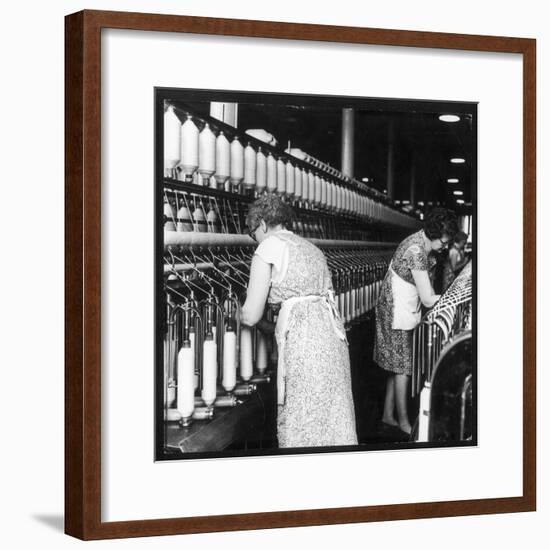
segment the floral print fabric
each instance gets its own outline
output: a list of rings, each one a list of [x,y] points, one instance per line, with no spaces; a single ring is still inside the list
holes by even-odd
[[[395,374],[401,374],[412,375],[412,342],[413,330],[400,330],[392,329],[392,324],[394,312],[394,304],[391,280],[391,272],[388,270],[381,287],[376,309],[376,333],[374,353],[374,360],[381,368]],[[396,274],[410,284],[415,284],[411,271],[415,270],[431,272],[435,265],[436,261],[434,257],[426,253],[424,243],[424,235],[422,230],[411,235],[400,243],[392,259],[391,265]]]
[[[277,431],[280,448],[352,445],[357,444],[349,358],[347,343],[339,338],[333,327],[329,309],[322,301],[301,301],[294,306],[290,315],[284,355],[285,375],[285,403],[278,406]],[[295,296],[327,296],[332,289],[331,275],[322,252],[310,242],[288,231],[282,231],[269,238],[282,239],[287,244],[288,266],[282,280],[272,282],[268,300],[272,304],[278,304]],[[336,321],[338,329],[345,330],[339,317]]]

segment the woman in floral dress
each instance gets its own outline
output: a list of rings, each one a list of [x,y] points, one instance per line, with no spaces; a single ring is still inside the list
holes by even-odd
[[[379,366],[390,373],[387,383],[382,422],[389,425],[398,427],[408,435],[411,431],[407,408],[407,392],[409,380],[412,373],[412,335],[421,318],[421,304],[426,307],[432,307],[439,298],[434,292],[429,274],[437,261],[431,252],[438,252],[445,249],[458,231],[457,219],[452,211],[441,208],[435,208],[427,215],[423,230],[413,234],[400,243],[393,257],[388,271],[382,284],[376,308],[376,333],[374,359]]]
[[[293,211],[275,194],[265,194],[252,205],[247,217],[247,223],[252,237],[259,243],[252,261],[247,298],[241,313],[241,321],[247,325],[264,324],[262,317],[266,303],[281,305],[275,330],[278,347],[277,397],[278,401],[277,434],[280,447],[302,447],[356,445],[357,441],[351,383],[349,355],[344,328],[334,305],[331,276],[323,253],[308,241],[286,229],[292,223]]]

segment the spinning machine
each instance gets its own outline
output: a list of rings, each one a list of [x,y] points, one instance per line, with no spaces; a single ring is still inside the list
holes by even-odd
[[[437,303],[423,318],[413,335],[413,362],[412,391],[413,397],[420,394],[420,406],[417,441],[465,441],[472,438],[473,355],[472,346],[472,264],[470,260]]]
[[[380,193],[297,149],[274,147],[274,136],[260,131],[242,132],[216,119],[199,115],[179,101],[166,101],[164,115],[164,177],[162,182],[164,243],[163,268],[164,305],[162,325],[164,329],[163,370],[164,449],[166,453],[203,452],[243,447],[251,442],[272,439],[275,414],[274,385],[277,350],[273,337],[240,323],[240,309],[245,299],[251,261],[256,244],[248,235],[244,220],[249,204],[263,192],[277,193],[292,205],[297,215],[293,230],[321,248],[327,257],[339,311],[347,327],[362,322],[375,306],[379,289],[397,242],[404,236],[419,228],[418,220],[393,208]],[[266,315],[275,322],[277,312],[269,309]]]

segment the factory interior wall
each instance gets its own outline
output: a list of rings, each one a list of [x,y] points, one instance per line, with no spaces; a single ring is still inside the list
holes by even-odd
[[[66,0],[54,3],[22,2],[5,5],[4,14],[1,108],[2,146],[2,248],[4,258],[0,301],[3,317],[1,400],[3,448],[0,473],[4,519],[1,539],[6,548],[66,549],[83,543],[63,535],[63,335],[63,232],[64,72],[63,49],[64,15],[83,9],[121,10],[220,17],[526,37],[538,39],[538,242],[538,281],[549,280],[550,261],[543,243],[549,238],[550,222],[543,214],[550,205],[550,194],[541,183],[550,179],[550,163],[543,154],[550,142],[550,110],[544,98],[550,96],[550,39],[544,2],[529,0],[509,5],[493,0],[481,3],[467,0],[453,6],[433,0],[389,0],[383,3],[362,3],[346,0],[333,4],[298,3],[292,0],[264,3],[243,0],[202,2],[198,0],[136,0],[130,4],[121,0],[79,2]],[[407,521],[171,537],[92,543],[101,548],[114,544],[128,548],[171,548],[198,545],[204,550],[212,548],[270,548],[312,546],[322,549],[344,544],[362,547],[456,549],[468,544],[482,547],[489,545],[505,550],[524,546],[535,549],[547,548],[550,531],[550,477],[544,465],[550,461],[548,430],[550,402],[542,393],[550,384],[550,375],[545,367],[550,359],[550,345],[544,337],[549,320],[544,306],[550,303],[547,286],[538,284],[538,318],[538,511],[533,513]],[[495,229],[494,239],[505,238],[506,227]]]

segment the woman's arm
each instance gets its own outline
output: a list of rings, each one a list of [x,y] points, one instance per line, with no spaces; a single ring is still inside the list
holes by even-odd
[[[458,251],[453,248],[453,249],[449,250],[449,263],[452,271],[455,272],[462,266],[462,262],[460,262],[460,255]]]
[[[432,287],[429,277],[428,272],[424,270],[411,270],[412,275],[422,303],[426,307],[430,308],[439,300],[440,296],[435,294]]]
[[[241,310],[241,322],[246,325],[252,326],[258,323],[262,317],[264,310],[270,286],[272,265],[264,261],[258,254],[253,255],[246,301]]]
[[[257,328],[259,328],[261,332],[265,334],[266,335],[273,335],[275,331],[275,323],[267,320],[265,317],[261,317],[263,318],[259,320],[257,324]]]

